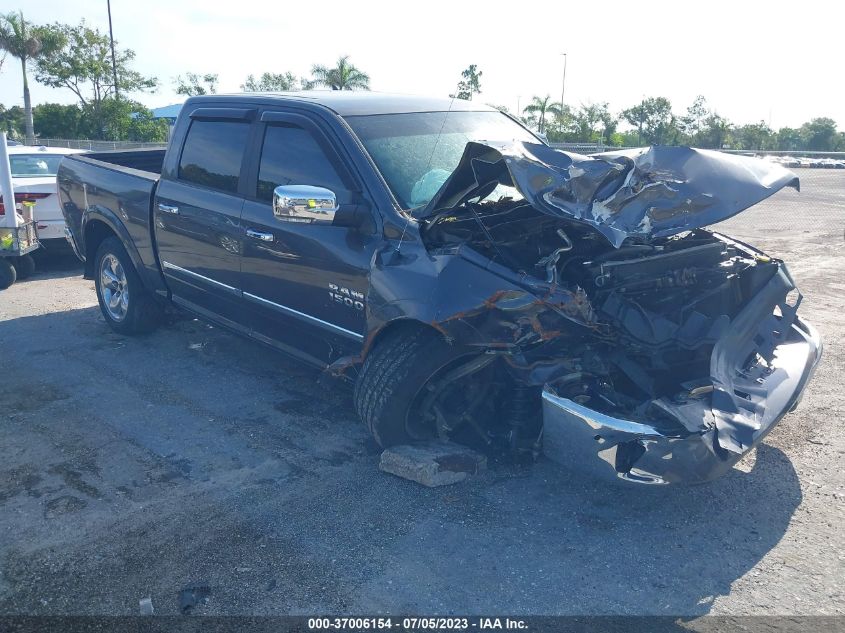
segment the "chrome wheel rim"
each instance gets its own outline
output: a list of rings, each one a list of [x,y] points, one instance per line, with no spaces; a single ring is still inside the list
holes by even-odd
[[[125,319],[129,304],[129,292],[126,274],[120,262],[116,256],[110,253],[103,257],[100,266],[100,286],[103,303],[108,314],[113,320],[119,322]]]

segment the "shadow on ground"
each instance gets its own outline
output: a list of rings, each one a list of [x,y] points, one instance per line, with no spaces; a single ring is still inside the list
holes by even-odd
[[[377,471],[378,454],[352,411],[348,387],[327,387],[320,374],[265,349],[189,319],[135,340],[112,335],[94,307],[0,322],[4,358],[13,368],[0,387],[0,535],[0,614],[136,614],[140,598],[151,597],[158,614],[178,613],[177,591],[190,582],[208,582],[213,593],[197,614],[374,613],[658,614],[702,615],[781,540],[802,497],[796,472],[783,451],[762,445],[749,472],[734,471],[712,484],[694,488],[623,488],[595,484],[545,461],[526,468],[500,466],[467,483],[443,489],[426,489]],[[46,340],[36,334],[48,330],[67,333],[62,339]]]
[[[52,247],[48,250],[42,248],[34,252],[33,256],[36,262],[36,269],[34,274],[29,280],[21,280],[21,283],[32,280],[61,278],[81,275],[84,265],[73,253],[69,248],[60,248]]]

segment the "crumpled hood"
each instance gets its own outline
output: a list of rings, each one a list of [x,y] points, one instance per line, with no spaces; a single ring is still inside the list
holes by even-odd
[[[685,147],[656,146],[596,154],[588,156],[556,150],[543,144],[525,143],[482,143],[470,142],[457,167],[426,207],[416,213],[417,218],[433,217],[479,195],[486,196],[499,184],[514,186],[530,204],[543,213],[580,221],[592,226],[618,248],[627,237],[645,241],[720,222],[758,203],[786,186],[799,188],[799,178],[782,166],[755,158]]]

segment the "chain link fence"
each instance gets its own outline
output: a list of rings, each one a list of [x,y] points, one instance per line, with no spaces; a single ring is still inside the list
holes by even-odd
[[[55,147],[96,151],[149,148],[161,148],[166,146],[166,143],[131,142],[127,141],[104,141],[98,140],[64,139],[38,138],[36,143],[38,146]]]
[[[721,152],[744,155],[775,158],[782,162],[790,162],[785,159],[794,159],[799,162],[790,166],[795,166],[845,168],[845,152],[800,150],[752,150],[722,149]],[[548,143],[551,147],[565,151],[587,155],[600,152],[630,149],[635,149],[635,146],[610,146],[599,143]]]

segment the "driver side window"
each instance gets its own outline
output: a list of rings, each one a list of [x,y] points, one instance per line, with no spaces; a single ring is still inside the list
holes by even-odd
[[[273,124],[266,127],[263,142],[258,176],[257,199],[265,201],[272,201],[274,188],[280,185],[309,185],[327,188],[335,193],[341,202],[346,196],[347,188],[323,148],[310,131],[298,126],[289,124]]]

